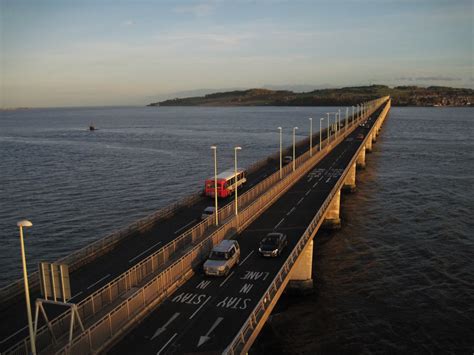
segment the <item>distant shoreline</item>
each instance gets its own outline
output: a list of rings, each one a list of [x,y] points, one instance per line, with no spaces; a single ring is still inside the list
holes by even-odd
[[[392,106],[411,107],[471,107],[474,100],[474,89],[469,89],[433,86],[428,88],[413,86],[401,86],[393,88],[382,85],[370,85],[372,86],[348,87],[336,89],[325,89],[302,93],[296,93],[291,91],[281,90],[254,89],[223,92],[194,97],[178,98],[152,103],[146,106],[193,106],[216,107],[255,106],[285,106],[289,107],[320,106],[355,106],[359,103],[383,96],[390,95],[392,99]]]

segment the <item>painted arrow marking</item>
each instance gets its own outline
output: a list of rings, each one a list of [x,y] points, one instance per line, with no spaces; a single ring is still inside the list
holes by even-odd
[[[150,340],[152,340],[158,336],[165,331],[166,331],[166,327],[177,318],[180,314],[181,313],[175,313],[162,327],[158,328],[154,334],[151,338]]]
[[[200,338],[197,346],[199,347],[210,339],[209,335],[211,334],[213,330],[217,327],[224,318],[220,317],[217,318],[217,319],[206,334],[205,336],[200,336]]]

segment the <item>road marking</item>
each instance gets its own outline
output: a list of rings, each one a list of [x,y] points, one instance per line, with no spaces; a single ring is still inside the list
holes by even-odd
[[[304,197],[300,198],[300,199],[297,203],[298,206],[304,199]]]
[[[158,328],[154,334],[151,338],[150,340],[152,340],[158,336],[165,331],[166,331],[166,327],[177,318],[180,314],[181,313],[175,313],[162,327]]]
[[[239,266],[240,264],[240,266],[244,264],[247,259],[254,253],[254,250],[252,250],[245,258],[242,262],[240,262]]]
[[[25,326],[9,336],[1,341],[0,344],[5,342],[13,337],[24,330],[28,328],[28,326]]]
[[[224,280],[220,285],[219,287],[222,287],[227,281],[234,273],[234,271],[232,271]]]
[[[317,181],[314,185],[313,183],[313,188],[315,188],[318,184],[318,183]]]
[[[69,301],[82,294],[84,292],[82,291],[79,292],[70,298]]]
[[[175,236],[177,234],[181,231],[186,228],[190,225],[196,221],[196,219],[194,219],[188,223],[174,232]]]
[[[202,281],[195,287],[200,289],[204,289],[212,282],[208,280],[204,280]]]
[[[331,177],[330,177],[324,182],[327,183],[330,181]]]
[[[88,287],[86,288],[89,289],[93,287],[102,281],[111,276],[112,275],[108,274],[107,275],[95,282]]]
[[[209,334],[221,323],[224,318],[220,317],[217,318],[217,319],[206,334],[204,336],[200,336],[200,338],[197,346],[199,347],[210,339]]]
[[[293,208],[285,215],[289,216],[292,212],[293,213],[296,208],[295,207],[291,207]]]
[[[192,319],[201,309],[212,297],[213,296],[209,296],[201,305],[189,318],[190,319]]]
[[[161,353],[169,344],[178,334],[179,333],[174,333],[174,334],[157,353],[157,355],[160,355]]]
[[[152,249],[156,246],[162,243],[160,242],[162,241],[158,242],[147,249],[133,258],[129,260],[129,263],[131,263],[138,258],[147,252]]]
[[[253,286],[253,284],[249,284],[245,283],[239,291],[239,293],[243,293],[247,294],[249,293]]]
[[[310,188],[305,194],[305,196],[308,196],[310,194],[311,190]]]
[[[274,229],[277,229],[282,222],[283,224],[284,219],[283,217],[277,225],[275,225]]]

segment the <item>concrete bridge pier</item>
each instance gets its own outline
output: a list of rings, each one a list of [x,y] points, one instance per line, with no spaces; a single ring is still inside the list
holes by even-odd
[[[356,161],[357,167],[357,168],[364,169],[366,165],[365,161],[366,149],[367,148],[363,147],[362,148]]]
[[[375,140],[375,130],[374,132],[370,134],[366,141],[366,143],[365,147],[366,153],[368,153],[372,152],[372,144]]]
[[[322,224],[322,227],[326,229],[338,229],[341,227],[340,212],[340,200],[341,190],[338,190],[336,194],[334,196],[328,208],[326,213],[325,218]]]
[[[350,167],[342,188],[344,192],[354,192],[356,189],[356,163],[355,163]]]
[[[301,253],[293,267],[291,271],[290,278],[287,286],[286,291],[291,294],[307,294],[313,291],[313,286],[312,272],[313,250],[313,239],[307,243],[304,249]]]

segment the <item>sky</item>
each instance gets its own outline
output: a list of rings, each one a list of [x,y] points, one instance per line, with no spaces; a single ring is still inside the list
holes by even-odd
[[[31,107],[141,105],[194,90],[207,89],[215,90],[260,87],[315,88],[373,84],[474,87],[473,70],[474,0],[237,0],[171,1],[133,0],[0,0],[0,107]]]

